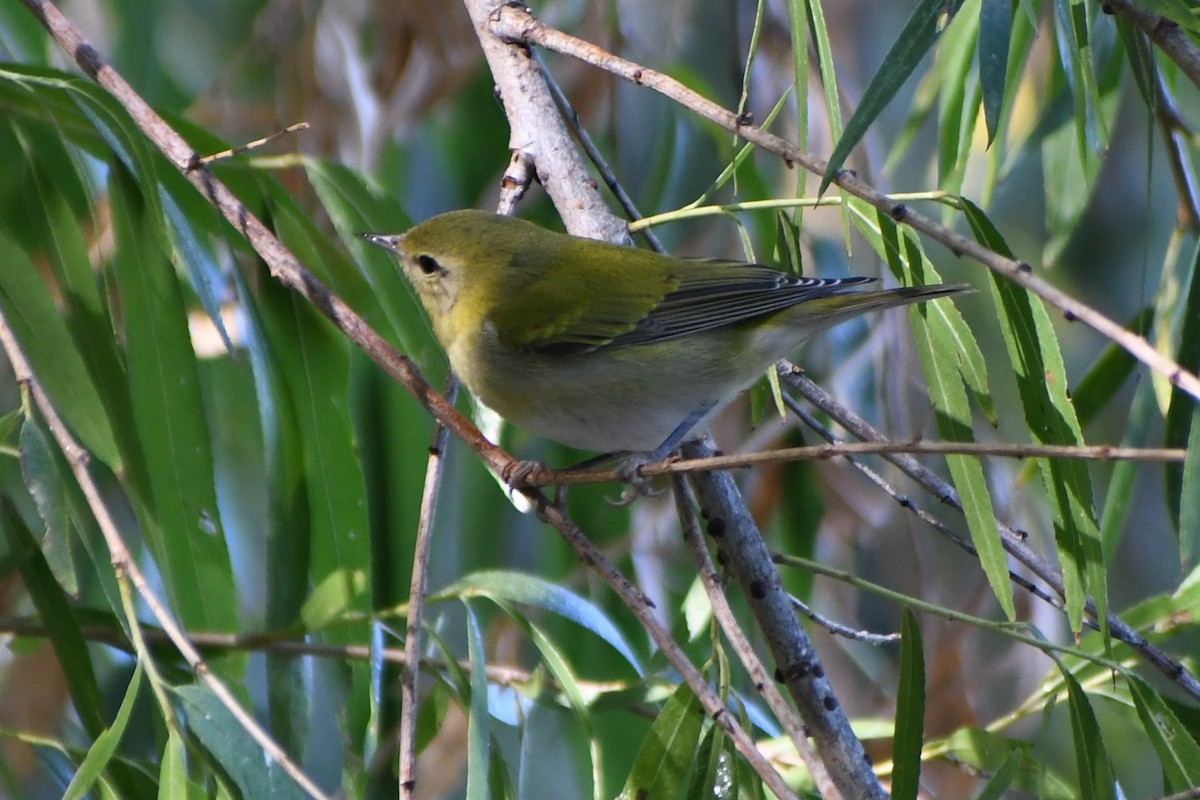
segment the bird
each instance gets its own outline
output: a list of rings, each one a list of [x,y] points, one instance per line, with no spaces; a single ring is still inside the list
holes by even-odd
[[[789,355],[815,333],[863,313],[945,297],[971,290],[967,284],[947,284],[864,290],[871,277],[824,278],[800,277],[760,264],[727,259],[683,258],[555,232],[519,218],[476,210],[457,210],[435,216],[400,234],[364,233],[364,239],[393,253],[420,300],[455,373],[476,398],[511,423],[540,436],[579,449],[603,453],[644,453],[648,462],[666,457],[682,442],[703,435],[712,419],[778,360]]]

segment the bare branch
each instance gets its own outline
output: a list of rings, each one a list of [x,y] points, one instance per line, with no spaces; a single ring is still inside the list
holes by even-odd
[[[827,769],[839,791],[847,798],[886,798],[886,793],[872,770],[869,756],[850,728],[850,723],[808,636],[798,620],[771,555],[731,476],[727,472],[695,473],[690,480],[695,484],[709,535],[716,541],[720,555],[741,587],[776,662],[776,679],[785,683],[806,724]],[[684,444],[684,455],[703,458],[712,454],[711,440]]]

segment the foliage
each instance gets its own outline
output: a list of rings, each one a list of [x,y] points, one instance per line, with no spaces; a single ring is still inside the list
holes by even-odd
[[[1008,279],[960,258],[869,204],[826,185],[843,165],[1002,255],[1012,254],[1069,295],[1123,321],[1188,371],[1200,369],[1200,261],[1195,212],[1198,87],[1129,21],[1084,0],[861,2],[578,4],[547,1],[540,18],[669,75],[835,162],[821,179],[750,147],[671,101],[555,55],[545,59],[617,177],[645,213],[687,209],[658,234],[678,253],[782,261],[813,274],[888,273],[901,282],[970,281],[974,296],[842,326],[801,352],[806,373],[894,439],[1187,448],[1184,463],[1037,458],[1031,466],[973,453],[924,458],[927,468],[952,480],[963,514],[878,459],[872,482],[838,459],[759,466],[738,480],[773,549],[793,556],[782,577],[799,599],[854,631],[903,631],[903,646],[813,631],[826,672],[884,781],[908,796],[1139,796],[1200,786],[1200,704],[1109,629],[1107,609],[1194,674],[1200,583],[1200,411],[1194,398]],[[0,529],[10,656],[0,668],[0,791],[12,796],[304,797],[305,792],[203,679],[211,671],[323,791],[354,797],[396,796],[399,664],[433,423],[419,402],[387,377],[314,306],[276,282],[235,226],[222,219],[107,92],[73,70],[23,4],[3,3],[0,18],[0,313],[36,384],[3,378]],[[507,125],[463,9],[429,14],[421,4],[323,4],[294,17],[275,4],[127,1],[92,12],[96,47],[204,155],[305,119],[311,130],[208,165],[319,279],[441,387],[447,366],[393,263],[356,233],[397,230],[447,208],[491,205],[508,157]],[[430,797],[764,797],[762,781],[627,610],[544,524],[517,509],[472,452],[454,440],[436,506],[417,725],[418,787]],[[566,511],[639,587],[738,720],[801,797],[818,790],[715,617],[668,497],[612,508],[613,486],[573,486]],[[206,662],[201,670],[168,643],[151,608],[113,564],[100,504]],[[714,433],[730,453],[815,441],[809,428],[779,424],[768,401],[757,415],[735,405]],[[998,520],[1060,564],[1064,593],[1029,582],[1000,543]],[[501,443],[521,457],[564,466],[586,456],[498,427]],[[1194,1],[1153,2],[1200,52]],[[87,455],[63,451],[37,385]],[[977,558],[937,536],[916,510],[935,515]],[[729,591],[736,618],[759,646],[746,599]],[[549,203],[533,192],[522,213],[553,226]],[[101,492],[91,496],[72,470],[81,463]],[[756,200],[789,206],[779,214],[748,209]],[[37,713],[17,713],[22,698],[37,698]]]

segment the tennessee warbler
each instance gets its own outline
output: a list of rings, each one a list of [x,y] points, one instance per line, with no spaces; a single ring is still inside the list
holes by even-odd
[[[460,379],[477,398],[508,421],[544,437],[585,450],[647,452],[663,458],[683,440],[703,434],[710,419],[813,333],[865,312],[967,291],[963,283],[855,292],[872,278],[817,279],[792,276],[765,266],[729,260],[684,259],[549,231],[525,220],[474,210],[460,210],[436,216],[399,235],[363,234],[366,239],[395,253],[430,317],[434,332]]]

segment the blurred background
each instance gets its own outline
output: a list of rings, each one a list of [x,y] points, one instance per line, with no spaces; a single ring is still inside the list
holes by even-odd
[[[222,168],[311,259],[323,261],[335,287],[442,386],[447,369],[414,302],[381,254],[367,254],[354,230],[396,230],[451,208],[494,208],[508,155],[508,127],[465,9],[456,3],[287,0],[111,0],[62,3],[62,10],[153,106],[213,152],[307,121],[309,130],[286,136]],[[403,615],[377,613],[405,602],[431,423],[422,409],[309,310],[280,293],[226,227],[202,221],[212,287],[201,291],[177,262],[199,394],[178,415],[198,414],[211,452],[211,480],[233,586],[205,602],[225,606],[223,632],[276,632],[312,643],[402,646]],[[989,145],[975,53],[981,2],[967,2],[846,163],[882,191],[962,193],[984,209],[1019,258],[1059,288],[1122,323],[1152,313],[1151,338],[1169,354],[1177,345],[1197,237],[1179,226],[1180,195],[1161,127],[1139,91],[1116,26],[1091,3],[1013,2],[1013,45],[1001,122]],[[446,594],[428,608],[432,657],[467,657],[467,622],[480,619],[489,664],[520,676],[491,684],[488,698],[495,744],[522,797],[591,797],[594,758],[609,797],[620,789],[673,678],[632,618],[547,527],[515,509],[467,450],[454,443],[440,505],[428,586]],[[808,3],[701,0],[580,2],[548,0],[531,5],[542,21],[679,79],[727,108],[745,110],[777,133],[826,158],[916,4],[891,0],[846,0],[819,6],[830,49],[813,48],[798,92],[791,15]],[[924,615],[928,741],[946,745],[922,772],[928,797],[971,797],[995,773],[1013,741],[1028,755],[1011,796],[1069,797],[1078,790],[1067,707],[1041,691],[1058,670],[1047,654],[989,631]],[[761,467],[738,476],[773,549],[815,559],[927,602],[998,621],[1003,617],[976,560],[942,540],[847,464],[832,460]],[[710,192],[709,204],[814,195],[819,181],[762,152],[750,155],[730,182],[714,185],[740,146],[731,136],[653,93],[566,58],[544,53],[545,62],[643,215],[675,210]],[[394,795],[395,668],[344,658],[273,657],[234,649],[209,655],[321,786],[351,796]],[[0,788],[10,797],[59,797],[91,739],[77,718],[54,650],[39,636],[15,636],[0,660]],[[939,437],[906,314],[897,311],[847,323],[795,354],[808,375],[894,440]],[[572,488],[571,517],[634,577],[699,663],[712,654],[707,615],[696,609],[696,575],[668,495],[613,509],[614,486]],[[1160,464],[1130,466],[1112,498],[1113,464],[1088,465],[1105,540],[1111,605],[1118,612],[1174,593],[1191,570],[1197,530],[1176,531]],[[1109,342],[1051,311],[1072,390],[1093,374],[1083,432],[1088,443],[1162,445],[1171,391],[1128,363],[1096,371]],[[5,94],[14,139],[59,135],[71,151],[72,211],[103,292],[115,296],[111,157],[79,139],[51,104],[32,110]],[[834,686],[878,761],[889,758],[900,647],[852,641],[811,630]],[[990,366],[996,419],[975,415],[979,441],[1030,441],[983,268],[925,242],[941,277],[981,289],[958,302]],[[466,710],[457,703],[453,674],[436,672],[423,683],[420,797],[462,797],[467,773]],[[1159,757],[1122,692],[1101,677],[1088,686],[1118,781],[1129,798],[1165,791]],[[684,221],[655,230],[675,254],[780,260],[777,215],[762,211]],[[834,206],[798,218],[806,274],[892,276]],[[997,515],[1053,558],[1055,537],[1037,473],[1020,460],[984,460]],[[521,611],[456,582],[484,571],[527,574],[568,589],[620,633],[601,637],[526,598]],[[899,605],[843,583],[788,569],[788,587],[834,621],[880,634],[900,630]],[[741,453],[818,440],[759,401],[735,404],[713,431],[722,450]],[[0,9],[0,62],[75,71],[22,6]],[[1095,83],[1089,136],[1079,135],[1080,93],[1055,15],[1057,5],[1084,8]],[[527,625],[539,625],[568,657],[590,701],[582,716],[552,690]],[[24,147],[25,159],[0,171],[0,195],[12,226],[28,216],[29,180],[57,180],[37,147]],[[133,764],[162,765],[165,725],[144,689],[120,749]],[[88,645],[106,709],[116,712],[134,666],[126,647]],[[1058,644],[1074,643],[1062,613],[1018,591],[1018,617]],[[1163,85],[1182,116],[1185,155],[1194,158],[1197,90],[1165,65]],[[563,467],[587,456],[505,429],[501,442],[516,455]],[[146,532],[125,473],[113,468],[105,484],[134,543]],[[965,534],[965,524],[884,462],[870,462],[891,484]],[[322,530],[350,527],[363,547],[321,573]],[[35,612],[9,557],[2,614],[25,619]],[[106,609],[100,582],[79,560],[74,600],[78,609]],[[1,469],[5,493],[21,494],[27,484],[12,436]],[[1170,653],[1195,654],[1194,617],[1162,636]],[[534,186],[520,214],[560,228],[546,194]],[[10,235],[36,263],[53,222]],[[110,295],[115,343],[127,353],[121,303]],[[302,395],[329,425],[312,444]],[[16,503],[32,529],[44,528],[27,491]],[[5,374],[2,412],[20,408],[19,388]],[[918,208],[966,230],[951,208],[925,203]],[[325,578],[350,575],[350,596],[334,599]],[[761,737],[774,732],[753,698],[746,698]],[[163,650],[172,680],[187,682],[181,665]],[[210,318],[218,304],[232,349]],[[1195,726],[1195,703],[1172,708]],[[80,619],[112,627],[111,611]],[[636,652],[646,679],[615,642]],[[840,119],[831,120],[826,91],[836,97]],[[154,572],[154,544],[142,556]]]

